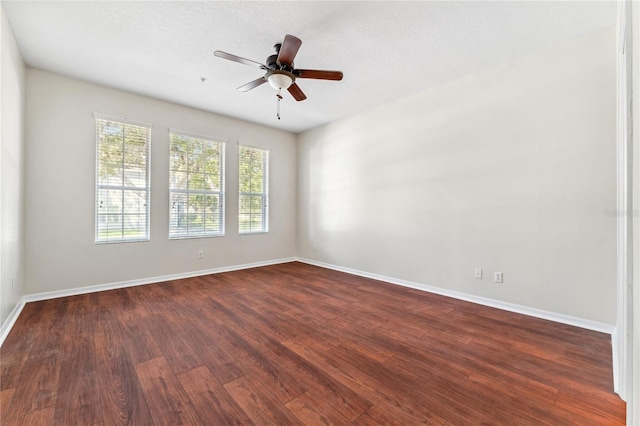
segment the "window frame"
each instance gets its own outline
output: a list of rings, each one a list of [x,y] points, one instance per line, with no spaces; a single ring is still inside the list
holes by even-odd
[[[175,129],[169,129],[169,218],[168,235],[170,240],[201,238],[211,238],[224,237],[226,232],[225,198],[226,192],[226,181],[225,177],[226,169],[226,139],[203,135]],[[219,159],[219,190],[191,189],[188,188],[190,171],[173,170],[171,162],[172,160],[172,139],[173,135],[184,137],[196,140],[204,141],[218,145]],[[218,220],[220,227],[218,232],[206,232],[190,233],[187,229],[187,233],[177,233],[172,235],[172,213],[174,201],[171,194],[184,194],[188,197],[193,194],[210,195],[218,195],[219,207]],[[186,173],[187,189],[172,189],[172,172],[181,172]]]
[[[152,123],[131,120],[126,118],[117,117],[99,113],[94,113],[94,119],[96,139],[95,148],[95,203],[94,244],[111,244],[137,242],[145,242],[150,241],[150,207],[151,181],[150,177],[151,149],[151,141]],[[99,121],[103,121],[115,123],[123,126],[123,133],[126,126],[138,127],[146,129],[145,148],[146,159],[144,168],[145,176],[145,184],[143,188],[125,185],[125,156],[123,152],[122,165],[122,185],[101,184],[100,179],[101,164],[100,157],[100,142]],[[100,235],[99,222],[102,215],[99,213],[101,204],[101,190],[114,191],[122,191],[121,210],[119,214],[121,223],[121,237],[112,239],[101,239]],[[145,217],[144,224],[144,236],[137,238],[125,238],[125,202],[124,198],[127,191],[144,191],[144,213]],[[123,151],[125,142],[123,135]]]
[[[251,235],[269,234],[269,181],[270,175],[269,171],[270,165],[270,150],[266,148],[248,145],[239,143],[238,146],[238,232],[240,236]],[[247,149],[257,151],[261,151],[264,153],[262,169],[263,170],[262,187],[262,192],[245,192],[241,191],[240,174],[241,173],[242,149]],[[241,226],[242,204],[243,196],[262,196],[262,216],[261,220],[262,226],[260,230],[252,230],[249,224],[249,231],[243,231]],[[251,217],[249,222],[251,225]]]

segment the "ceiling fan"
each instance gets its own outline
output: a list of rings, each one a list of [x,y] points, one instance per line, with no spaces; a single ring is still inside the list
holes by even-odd
[[[287,89],[296,101],[306,100],[306,96],[295,82],[297,78],[304,79],[315,79],[340,81],[343,77],[343,72],[337,71],[298,69],[294,69],[294,59],[302,43],[297,37],[290,35],[286,35],[283,42],[273,46],[277,54],[269,56],[266,60],[266,65],[252,60],[247,59],[221,51],[215,51],[214,55],[221,58],[247,65],[256,67],[266,71],[265,75],[236,89],[240,91],[246,92],[268,82],[274,89],[278,90],[278,100],[283,99],[279,92],[283,89]]]

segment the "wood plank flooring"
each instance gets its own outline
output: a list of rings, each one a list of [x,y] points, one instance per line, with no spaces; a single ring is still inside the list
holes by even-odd
[[[0,351],[0,422],[4,425],[117,425],[209,425],[332,424],[341,425],[480,424],[625,424],[625,405],[612,391],[610,336],[299,263],[292,263],[38,302],[27,304]]]

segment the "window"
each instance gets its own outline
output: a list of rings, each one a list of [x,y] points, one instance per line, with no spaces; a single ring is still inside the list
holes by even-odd
[[[266,150],[241,146],[239,148],[239,231],[241,234],[260,233],[264,233],[268,232],[268,176],[269,152]]]
[[[190,135],[170,130],[170,214],[169,237],[176,238],[224,236],[224,142],[216,141],[210,138]]]
[[[96,207],[95,242],[102,243],[149,240],[149,170],[150,136],[151,125],[110,118],[96,114]]]

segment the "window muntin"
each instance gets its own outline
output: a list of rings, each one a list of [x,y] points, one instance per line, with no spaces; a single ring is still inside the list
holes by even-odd
[[[269,159],[269,151],[262,149],[243,146],[239,146],[239,233],[244,234],[267,233],[269,225],[268,221]]]
[[[224,157],[225,143],[207,137],[195,136],[171,130],[170,135],[170,215],[169,238],[187,238],[223,236],[225,232],[224,219]]]
[[[96,210],[95,243],[107,243],[149,240],[149,165],[151,125],[103,116],[96,114]]]

